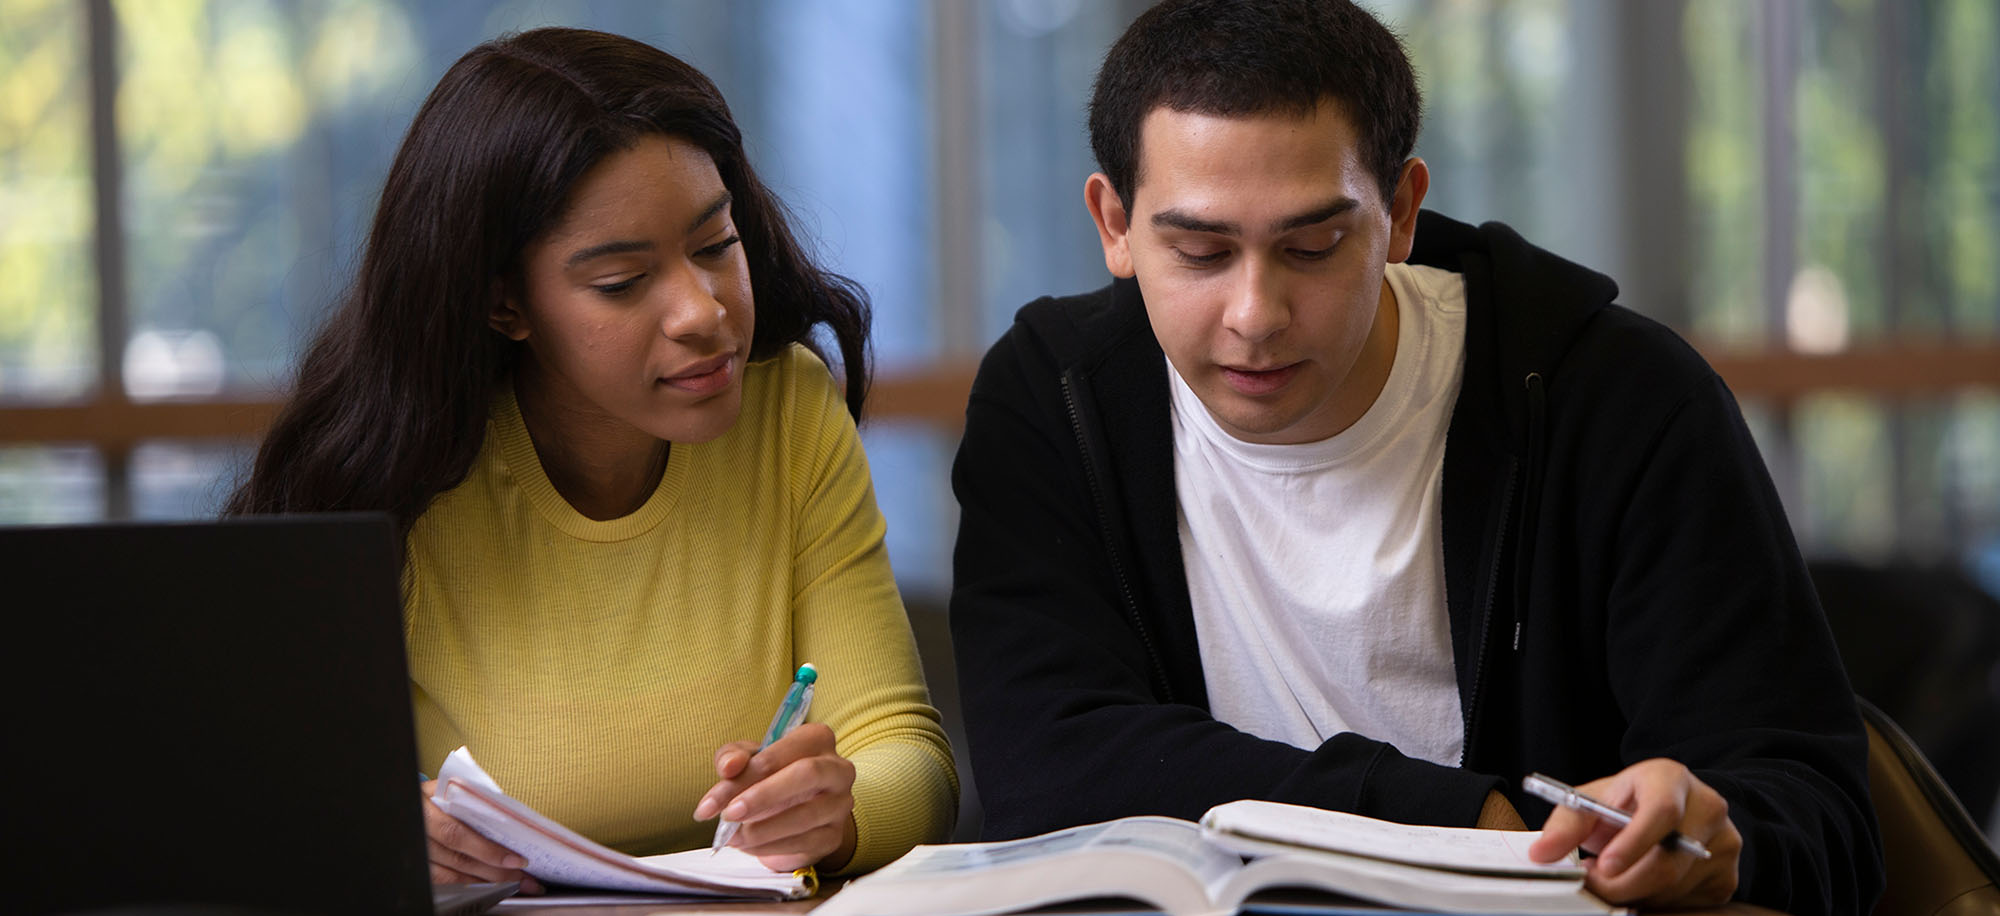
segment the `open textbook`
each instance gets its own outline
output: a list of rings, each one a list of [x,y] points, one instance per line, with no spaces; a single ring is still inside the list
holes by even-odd
[[[1551,864],[1532,863],[1525,852],[1539,833],[1401,825],[1359,816],[1262,801],[1238,801],[1210,809],[1200,825],[1169,817],[1131,817],[1005,842],[920,847],[871,876],[854,881],[815,910],[815,916],[976,916],[1095,898],[1132,898],[1175,916],[1211,916],[1258,908],[1253,895],[1266,891],[1312,890],[1316,902],[1352,905],[1352,909],[1403,908],[1486,914],[1623,914],[1583,889],[1584,870],[1573,857]]]
[[[440,772],[432,800],[441,810],[527,860],[525,871],[544,882],[588,888],[686,896],[791,899],[809,897],[817,887],[812,871],[774,872],[741,850],[725,847],[712,856],[707,848],[647,857],[633,857],[605,847],[547,818],[503,792],[494,780],[474,760],[463,746],[449,755]]]

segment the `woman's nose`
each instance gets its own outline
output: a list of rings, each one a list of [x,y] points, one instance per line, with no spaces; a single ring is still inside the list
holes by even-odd
[[[660,285],[659,292],[662,298],[660,323],[662,334],[670,339],[696,339],[715,336],[726,322],[727,311],[702,278],[702,272],[689,269],[677,271],[670,281]]]

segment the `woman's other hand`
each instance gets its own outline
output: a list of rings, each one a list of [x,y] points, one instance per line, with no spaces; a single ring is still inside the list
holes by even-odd
[[[492,882],[520,882],[522,893],[539,894],[544,890],[538,881],[524,872],[525,860],[510,850],[486,838],[438,807],[431,799],[437,784],[433,779],[421,783],[424,820],[432,882],[436,884]]]

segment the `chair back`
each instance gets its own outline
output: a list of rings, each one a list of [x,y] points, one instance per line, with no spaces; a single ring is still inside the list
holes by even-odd
[[[2000,859],[1973,820],[1909,738],[1889,717],[1864,699],[1855,698],[1868,732],[1870,792],[1880,827],[1887,881],[1884,892],[1874,911],[1875,916],[2000,916]]]

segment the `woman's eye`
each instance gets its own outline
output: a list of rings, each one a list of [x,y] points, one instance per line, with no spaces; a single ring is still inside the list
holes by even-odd
[[[721,256],[733,246],[740,242],[740,235],[733,234],[728,237],[714,244],[700,249],[696,251],[696,256],[702,258],[713,258]]]
[[[592,288],[601,295],[609,297],[615,297],[630,291],[645,274],[640,274],[618,282],[606,284],[592,284]]]

